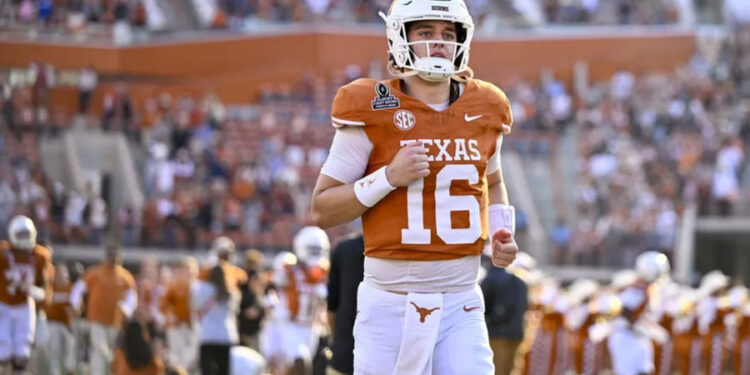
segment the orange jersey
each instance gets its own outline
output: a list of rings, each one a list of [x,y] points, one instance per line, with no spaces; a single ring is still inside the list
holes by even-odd
[[[290,312],[291,320],[305,323],[309,323],[314,321],[317,315],[323,308],[327,291],[324,277],[325,273],[319,268],[315,267],[311,268],[298,265],[291,265],[284,268],[286,275],[287,285],[282,291],[281,298],[286,301],[286,306]]]
[[[122,318],[120,313],[118,304],[125,296],[127,290],[135,290],[136,287],[134,279],[130,272],[121,266],[116,266],[114,269],[104,264],[93,267],[84,274],[83,279],[88,289],[87,317],[89,321],[98,323],[109,326],[119,326]]]
[[[222,261],[221,263],[225,273],[228,285],[233,288],[241,285],[246,283],[248,279],[248,276],[246,271],[239,267]],[[199,274],[199,279],[202,281],[208,281],[212,267],[206,267],[201,270]]]
[[[180,324],[182,323],[191,324],[190,298],[190,283],[186,281],[178,280],[173,282],[169,285],[161,303],[161,310],[168,319],[168,324]]]
[[[71,325],[72,321],[70,298],[72,285],[69,283],[61,286],[54,286],[50,305],[47,307],[46,311],[48,320],[63,323],[69,326]]]
[[[398,187],[362,215],[366,256],[383,258],[422,260],[451,259],[480,254],[488,235],[488,197],[486,171],[488,159],[494,154],[499,136],[504,129],[510,129],[512,118],[509,101],[503,92],[492,84],[473,79],[467,81],[462,95],[444,111],[437,111],[418,100],[403,93],[399,79],[380,82],[368,79],[360,79],[340,88],[334,100],[332,110],[333,126],[362,126],[373,146],[366,171],[367,175],[388,164],[404,145],[420,140],[427,148],[430,175],[406,187]],[[356,183],[370,183],[365,180]]]
[[[8,241],[0,241],[0,303],[8,305],[17,305],[27,303],[29,296],[28,292],[31,285],[35,285],[47,289],[54,271],[49,250],[40,245],[36,245],[31,252],[13,249]]]

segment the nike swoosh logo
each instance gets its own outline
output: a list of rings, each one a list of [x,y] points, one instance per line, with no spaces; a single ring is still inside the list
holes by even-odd
[[[463,308],[464,311],[467,312],[474,311],[472,310],[478,309],[481,307],[479,306],[475,306],[468,308],[464,305]]]
[[[466,122],[470,122],[480,118],[483,117],[483,114],[478,115],[474,116],[470,116],[467,114],[469,113],[465,114],[465,120]]]

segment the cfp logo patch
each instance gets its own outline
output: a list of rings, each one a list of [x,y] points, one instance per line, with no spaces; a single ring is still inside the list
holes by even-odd
[[[398,110],[394,115],[394,124],[399,130],[406,131],[412,129],[416,123],[416,119],[413,113],[407,110]]]
[[[371,104],[373,110],[391,109],[400,107],[400,103],[399,99],[391,95],[390,89],[386,84],[382,83],[378,83],[375,87],[375,91],[377,95],[372,101]]]

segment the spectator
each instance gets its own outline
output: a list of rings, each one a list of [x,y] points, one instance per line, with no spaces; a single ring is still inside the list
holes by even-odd
[[[89,109],[90,102],[94,91],[95,91],[98,84],[98,76],[96,71],[92,65],[88,65],[80,71],[78,83],[79,93],[79,112],[83,114],[87,114]]]
[[[84,212],[86,205],[86,200],[83,195],[71,190],[68,196],[65,212],[64,234],[67,241],[79,242],[86,238],[86,229],[84,221]]]
[[[15,194],[11,187],[9,179],[5,177],[0,170],[0,228],[7,228],[7,224],[14,212],[16,205],[16,199]]]
[[[118,222],[123,245],[127,247],[135,246],[137,218],[133,208],[131,205],[124,205],[119,209],[118,216]]]
[[[738,141],[730,140],[726,140],[718,153],[713,180],[713,195],[717,201],[718,205],[718,212],[720,216],[728,216],[731,212],[732,203],[739,198],[739,175],[744,157],[742,147]]]
[[[89,195],[88,204],[86,211],[88,211],[88,223],[90,230],[90,240],[92,245],[99,246],[101,243],[103,233],[108,221],[107,205],[103,198],[90,191]]]
[[[21,142],[21,130],[19,124],[17,120],[17,105],[15,102],[16,99],[15,90],[12,90],[9,96],[4,98],[2,108],[4,120],[6,125],[13,133],[15,137],[16,141]]]
[[[556,264],[564,264],[568,256],[569,249],[572,233],[570,226],[566,222],[564,218],[558,217],[556,224],[552,230],[551,236],[553,248],[553,262]]]

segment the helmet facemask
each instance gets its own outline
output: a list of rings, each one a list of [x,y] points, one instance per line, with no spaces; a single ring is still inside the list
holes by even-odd
[[[386,34],[389,45],[389,67],[393,75],[402,78],[417,75],[428,81],[437,82],[452,78],[464,72],[472,73],[468,66],[470,46],[474,30],[473,22],[463,2],[459,0],[449,0],[447,6],[434,6],[427,3],[412,6],[410,2],[400,4],[394,3],[388,16],[380,12],[380,17],[386,22]],[[408,41],[408,27],[411,23],[428,20],[452,22],[456,28],[456,41],[430,40]],[[431,55],[436,44],[443,44],[448,56],[442,57]],[[425,57],[419,58],[414,52],[415,47],[426,48]]]

